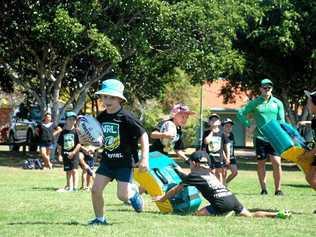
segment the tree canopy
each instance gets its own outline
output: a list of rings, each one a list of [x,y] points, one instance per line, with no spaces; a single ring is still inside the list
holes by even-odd
[[[234,47],[244,54],[246,63],[244,72],[233,75],[229,78],[232,83],[232,88],[226,88],[225,94],[228,95],[237,88],[247,90],[251,89],[258,93],[260,80],[264,78],[270,78],[274,83],[274,92],[285,104],[290,122],[295,123],[301,118],[305,119],[307,115],[306,107],[303,110],[303,116],[299,116],[299,112],[305,104],[304,93],[305,89],[312,90],[316,89],[315,65],[316,33],[316,5],[314,1],[302,0],[304,1],[289,0],[285,1],[277,0],[266,0],[251,4],[254,11],[245,11],[244,14],[247,21],[247,27],[240,29],[236,32],[237,37],[234,43]]]
[[[57,104],[62,93],[67,100],[66,105],[75,104],[76,111],[81,108],[86,94],[91,87],[98,88],[98,83],[110,72],[115,72],[126,86],[127,97],[131,101],[136,99],[142,101],[156,96],[160,96],[169,77],[163,77],[173,71],[175,67],[181,68],[191,75],[192,82],[198,83],[207,79],[215,79],[221,76],[229,76],[242,70],[244,62],[243,58],[237,51],[233,49],[231,40],[234,36],[235,28],[238,22],[244,22],[239,18],[237,1],[210,1],[206,0],[184,1],[139,0],[79,1],[43,1],[35,0],[23,1],[11,0],[5,2],[1,8],[0,62],[1,66],[14,82],[19,84],[31,92],[43,110],[47,108],[50,102],[53,106],[53,115],[58,116]]]

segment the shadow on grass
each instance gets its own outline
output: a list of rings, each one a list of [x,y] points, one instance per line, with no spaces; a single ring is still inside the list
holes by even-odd
[[[257,162],[255,157],[239,157],[237,158],[238,164],[238,168],[239,170],[250,171],[257,171]],[[282,161],[282,170],[285,171],[299,171],[299,168],[293,163],[285,162],[283,159]],[[189,165],[182,160],[178,159],[179,158],[174,158],[174,159],[181,168],[188,169],[189,167]],[[266,164],[266,170],[268,171],[272,171],[272,165],[270,161],[267,161]]]
[[[282,184],[282,186],[286,186],[298,188],[310,188],[310,186],[305,184]]]
[[[23,166],[23,162],[27,159],[33,159],[40,158],[39,154],[35,152],[25,152],[27,153],[20,152],[0,151],[0,166],[17,167],[21,167]],[[254,171],[258,170],[257,169],[257,162],[255,157],[243,156],[237,157],[238,161],[238,166],[239,170]],[[293,163],[284,162],[284,160],[283,159],[282,168],[285,171],[297,171],[299,170],[295,164]],[[182,160],[174,155],[172,155],[171,158],[174,159],[177,163],[179,165],[183,168],[188,169],[189,165]],[[266,167],[267,172],[272,170],[272,166],[270,162],[267,162]],[[54,164],[54,167],[63,167],[59,164]]]
[[[32,190],[39,191],[56,191],[59,189],[55,187],[32,187]]]
[[[39,158],[39,155],[37,153],[31,152],[25,152],[27,153],[19,152],[1,151],[0,154],[0,166],[17,167],[22,167],[25,160],[28,159],[35,159]]]
[[[28,221],[24,222],[12,222],[7,224],[10,225],[77,225],[86,226],[89,224],[83,224],[76,221],[62,222],[56,222],[40,221]]]
[[[251,212],[263,211],[266,212],[278,212],[278,210],[274,209],[270,209],[256,208],[250,208],[252,209],[247,209]]]

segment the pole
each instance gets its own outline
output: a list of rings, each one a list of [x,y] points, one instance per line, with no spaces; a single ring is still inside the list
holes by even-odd
[[[200,123],[199,140],[198,148],[200,149],[202,148],[203,132],[203,83],[201,83],[200,92],[200,119],[199,117]]]

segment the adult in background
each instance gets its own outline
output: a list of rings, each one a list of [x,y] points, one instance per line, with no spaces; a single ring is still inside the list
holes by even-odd
[[[47,112],[46,112],[42,120],[42,123],[38,125],[35,131],[37,136],[39,137],[39,143],[40,153],[44,163],[44,168],[52,169],[52,164],[50,160],[50,157],[53,146],[54,138],[63,130],[59,127],[55,126],[52,120],[51,113]]]
[[[258,176],[261,188],[261,195],[265,195],[268,194],[266,184],[266,174],[265,165],[268,158],[270,158],[272,164],[274,181],[275,191],[275,195],[279,196],[284,194],[281,190],[281,178],[282,174],[281,159],[276,153],[270,143],[266,140],[261,131],[260,128],[265,124],[271,120],[277,120],[283,122],[285,121],[285,116],[283,103],[278,99],[272,95],[273,85],[272,81],[268,79],[263,79],[260,85],[260,89],[261,95],[251,101],[238,111],[238,116],[239,120],[245,125],[243,126],[250,127],[251,123],[247,116],[251,114],[256,123],[256,127],[254,137],[254,142],[256,150],[256,154],[258,163],[257,168]]]

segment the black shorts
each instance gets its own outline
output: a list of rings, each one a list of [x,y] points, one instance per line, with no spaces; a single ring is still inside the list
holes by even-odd
[[[256,137],[255,142],[256,154],[257,160],[264,160],[268,159],[268,155],[278,156],[276,155],[278,155],[273,148],[270,143],[257,138]]]
[[[231,157],[233,158],[230,158],[230,164],[233,165],[237,165],[237,159],[235,157]]]
[[[234,195],[232,195],[228,196],[219,198],[218,199],[215,203],[213,201],[213,205],[210,205],[206,207],[210,215],[223,215],[227,213],[227,212],[234,211],[237,215],[241,213],[245,208],[243,206],[239,201]]]
[[[92,169],[94,169],[95,161],[93,156],[84,154],[84,160],[87,165]]]
[[[62,155],[63,159],[64,171],[70,171],[74,169],[78,169],[79,161],[79,157],[77,154],[73,159],[69,159],[68,156],[68,154],[64,154]]]
[[[211,169],[222,168],[224,168],[226,165],[224,159],[219,154],[218,156],[216,155],[209,154],[209,161],[210,161],[209,165]]]

